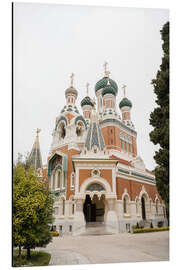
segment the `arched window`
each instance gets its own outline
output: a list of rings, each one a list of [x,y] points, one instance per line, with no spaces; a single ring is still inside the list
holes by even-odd
[[[149,210],[151,214],[152,208],[152,203],[151,198],[149,204]]]
[[[146,205],[144,196],[142,196],[141,201],[142,215],[142,219],[145,220],[146,220]]]
[[[127,144],[128,143],[124,142],[125,148],[125,152],[127,152]]]
[[[158,216],[158,198],[156,201],[156,213]]]
[[[121,151],[123,151],[123,140],[121,138]]]
[[[59,135],[60,139],[63,138],[65,138],[66,134],[66,131],[64,122],[62,122],[59,127]]]
[[[74,215],[74,202],[72,202],[72,215]]]
[[[123,210],[124,214],[127,214],[127,197],[126,195],[123,199]]]
[[[65,215],[65,199],[63,197],[62,202],[62,215]]]
[[[62,172],[58,171],[57,180],[57,188],[60,188],[61,177],[61,173]]]
[[[84,126],[82,122],[78,122],[78,124],[76,128],[76,132],[77,136],[82,136],[83,132],[83,126]]]
[[[53,174],[52,183],[52,188],[54,191],[55,187],[55,174]]]
[[[75,185],[75,173],[73,171],[71,174],[71,188],[73,189]]]
[[[140,200],[136,199],[136,213],[138,216],[139,212],[139,201]]]

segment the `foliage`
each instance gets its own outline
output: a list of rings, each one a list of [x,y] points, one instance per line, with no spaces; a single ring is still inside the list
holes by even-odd
[[[169,230],[169,229],[168,225],[167,227],[155,228],[144,228],[140,229],[142,228],[137,229],[133,229],[133,233],[142,233],[153,232],[164,231]]]
[[[59,233],[56,231],[51,231],[52,236],[56,236],[54,237],[59,236]]]
[[[162,47],[164,52],[161,65],[160,64],[160,69],[157,73],[156,79],[152,80],[152,82],[154,89],[154,93],[156,94],[157,98],[156,102],[158,106],[154,110],[150,115],[150,123],[154,128],[150,134],[150,139],[156,146],[157,144],[160,146],[159,151],[156,151],[154,158],[158,166],[155,169],[155,174],[158,191],[162,198],[165,202],[167,210],[167,217],[169,212],[169,21],[163,27],[161,31],[161,35],[163,42]]]
[[[49,263],[51,256],[49,253],[38,251],[32,251],[31,258],[29,259],[26,258],[26,254],[24,250],[22,253],[22,266],[45,266],[49,265]],[[19,250],[14,250],[13,253],[13,266],[16,267],[21,266],[20,264],[19,266],[18,251]]]
[[[24,166],[18,162],[14,167],[13,172],[13,247],[19,247],[19,258],[21,261],[21,247],[27,248],[28,253],[27,254],[30,258],[30,248],[36,248],[34,247],[44,246],[51,241],[52,237],[50,230],[50,226],[53,220],[52,216],[53,214],[53,201],[52,196],[49,192],[45,183],[36,177],[34,170],[31,168],[26,171]]]

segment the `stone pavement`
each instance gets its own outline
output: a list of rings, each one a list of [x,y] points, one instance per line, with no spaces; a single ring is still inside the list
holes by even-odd
[[[128,234],[128,233],[108,235],[90,235],[72,236],[54,237],[52,242],[45,248],[40,249],[51,253],[50,265],[63,265],[82,264],[109,263],[132,262],[165,261],[169,260],[169,231],[158,232],[137,234]]]

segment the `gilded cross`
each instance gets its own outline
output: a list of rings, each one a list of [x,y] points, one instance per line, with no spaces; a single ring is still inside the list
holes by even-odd
[[[71,79],[71,87],[73,87],[74,75],[74,73],[72,73],[70,77]]]
[[[104,65],[105,73],[107,71],[107,67],[108,63],[105,61]]]
[[[87,82],[86,87],[87,95],[88,97],[88,91],[89,83]]]
[[[41,129],[37,128],[36,133],[37,133],[37,137],[39,133],[40,133]]]
[[[126,87],[128,86],[124,85],[122,87],[124,95],[125,98],[126,95]]]

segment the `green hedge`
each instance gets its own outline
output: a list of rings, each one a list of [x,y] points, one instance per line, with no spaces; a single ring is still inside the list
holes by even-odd
[[[142,233],[151,232],[164,231],[169,230],[169,227],[163,227],[159,228],[141,228],[135,229],[134,228],[133,233]]]
[[[48,266],[51,258],[51,254],[50,254],[46,252],[39,251],[35,251],[31,250],[31,258],[29,259],[26,258],[26,250],[22,250],[22,259],[21,266],[19,263],[18,250],[16,249],[17,250],[13,250],[13,263],[12,261],[13,267],[28,266]]]
[[[59,233],[56,231],[51,231],[51,234],[54,236],[59,236]]]

